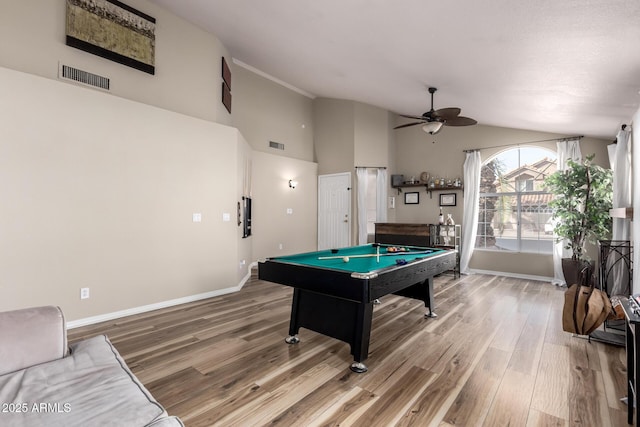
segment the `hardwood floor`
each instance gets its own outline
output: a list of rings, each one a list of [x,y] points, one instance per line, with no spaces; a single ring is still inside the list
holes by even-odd
[[[283,343],[288,331],[292,289],[252,278],[240,292],[68,331],[70,342],[101,333],[107,334],[137,376],[171,414],[180,416],[187,426],[246,426],[269,425],[294,426],[556,426],[573,425],[596,426],[626,426],[626,406],[618,400],[626,395],[624,349],[581,339],[561,330],[561,316],[564,289],[542,282],[484,275],[464,276],[460,278],[445,275],[435,278],[436,319],[424,318],[425,308],[419,301],[388,295],[375,307],[367,374],[355,374],[348,369],[352,360],[348,345],[305,329],[300,330],[301,343],[294,345]]]

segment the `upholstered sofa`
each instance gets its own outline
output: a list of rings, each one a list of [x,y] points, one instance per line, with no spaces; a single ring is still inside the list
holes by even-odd
[[[65,426],[148,426],[159,427],[184,425],[177,417],[171,417],[128,368],[124,360],[105,335],[96,336],[68,346],[64,315],[58,307],[47,306],[0,313],[0,426]]]

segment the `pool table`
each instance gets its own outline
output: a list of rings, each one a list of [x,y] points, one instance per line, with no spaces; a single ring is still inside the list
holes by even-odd
[[[385,295],[394,294],[421,300],[428,309],[426,316],[435,318],[433,298],[433,276],[454,268],[456,261],[455,250],[410,246],[397,246],[385,244],[371,244],[366,245],[276,257],[261,260],[258,265],[258,275],[259,279],[294,287],[290,323],[287,343],[294,344],[299,342],[298,334],[300,326],[348,343],[355,361],[350,368],[357,373],[367,372],[367,367],[363,362],[367,360],[374,302]],[[404,249],[395,253],[392,249]]]

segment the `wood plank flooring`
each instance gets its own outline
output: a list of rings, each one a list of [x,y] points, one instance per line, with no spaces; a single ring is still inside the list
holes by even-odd
[[[618,400],[626,395],[625,349],[574,337],[560,329],[564,289],[542,282],[485,275],[456,277],[443,275],[434,279],[437,319],[424,318],[425,308],[419,301],[388,295],[375,307],[367,374],[355,374],[348,369],[352,360],[348,345],[305,329],[300,332],[301,343],[294,345],[283,343],[289,327],[291,288],[258,280],[255,276],[237,293],[71,330],[68,335],[71,342],[98,334],[107,334],[133,371],[170,414],[180,416],[187,426],[495,426],[626,426],[626,406]]]

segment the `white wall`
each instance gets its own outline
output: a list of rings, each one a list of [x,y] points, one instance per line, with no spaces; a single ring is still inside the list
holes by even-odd
[[[4,201],[0,214],[0,310],[47,304],[61,305],[69,321],[238,286],[238,267],[237,226],[234,220],[238,192],[237,173],[239,137],[236,129],[83,88],[0,67],[0,118],[0,199]],[[78,295],[82,287],[90,287],[91,299],[81,301]],[[202,223],[192,223],[192,213],[202,213]],[[223,213],[231,213],[231,222],[222,222]]]

